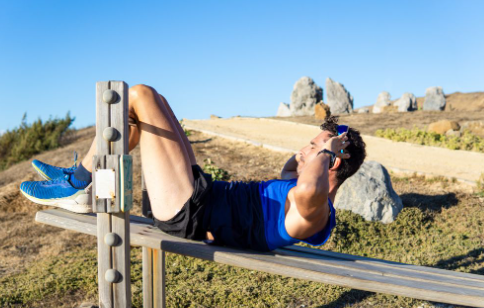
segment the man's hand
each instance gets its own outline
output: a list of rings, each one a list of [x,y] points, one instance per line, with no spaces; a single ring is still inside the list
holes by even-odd
[[[291,179],[296,178],[298,177],[297,170],[298,164],[297,155],[295,154],[287,161],[283,168],[281,172],[281,179]]]
[[[324,145],[321,149],[322,150],[326,149],[336,154],[336,157],[343,158],[341,159],[346,159],[350,158],[350,154],[345,153],[341,153],[341,150],[345,149],[350,143],[348,140],[347,134],[346,132],[342,134],[341,135],[330,138]]]

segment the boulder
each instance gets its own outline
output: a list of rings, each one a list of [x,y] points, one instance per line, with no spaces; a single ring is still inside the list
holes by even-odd
[[[394,106],[397,106],[399,112],[404,112],[413,111],[418,109],[416,97],[411,93],[404,93],[394,104]]]
[[[335,199],[335,208],[340,209],[349,210],[362,216],[366,221],[379,221],[386,224],[394,221],[403,207],[402,201],[393,189],[389,174],[385,167],[379,163],[374,161],[365,161],[358,171],[344,182],[338,190]]]
[[[330,108],[331,114],[351,113],[353,109],[353,98],[350,94],[341,83],[336,82],[329,78],[326,79],[327,103]]]
[[[441,111],[445,109],[446,101],[443,91],[442,87],[429,87],[431,88],[427,88],[426,92],[425,99],[423,106],[423,110],[430,111],[434,110],[435,111]]]
[[[460,131],[456,131],[452,129],[450,129],[444,134],[448,137],[461,137],[462,133]]]
[[[281,102],[278,109],[276,117],[288,117],[292,115],[291,112],[289,105],[285,103]]]
[[[363,108],[359,108],[357,111],[357,113],[369,113],[369,107],[361,107]]]
[[[434,132],[438,134],[446,134],[447,131],[452,130],[456,131],[460,130],[460,126],[458,122],[454,121],[446,120],[439,120],[441,121],[434,122],[430,124],[429,123],[428,130],[430,132]]]
[[[310,77],[302,77],[295,83],[291,97],[291,102],[289,107],[292,115],[296,116],[303,115],[314,115],[314,110],[315,106],[318,102],[322,101],[323,93],[322,88],[317,85]]]
[[[213,119],[211,120],[215,119],[219,119],[222,117],[215,115],[211,114],[210,117],[210,119]]]
[[[391,100],[390,102],[391,97],[389,92],[383,91],[385,92],[382,92],[378,95],[376,103],[374,104],[372,112],[375,113],[380,113],[384,110],[381,109],[386,106],[390,106],[391,104]]]
[[[331,115],[330,108],[328,105],[324,104],[324,102],[321,102],[315,105],[315,118],[318,119],[323,120]]]

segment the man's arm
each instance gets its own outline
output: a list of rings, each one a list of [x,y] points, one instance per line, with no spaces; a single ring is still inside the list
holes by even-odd
[[[298,177],[297,170],[298,163],[296,159],[296,154],[294,154],[285,164],[281,172],[281,179],[293,179]]]
[[[320,154],[309,162],[298,178],[297,185],[294,189],[294,197],[299,214],[305,219],[310,221],[317,217],[321,217],[323,206],[327,201],[329,193],[329,174],[328,170],[329,166],[330,158],[327,154]]]
[[[321,153],[305,163],[307,164],[299,176],[296,187],[291,189],[286,200],[286,205],[289,201],[289,209],[286,214],[285,227],[290,236],[300,239],[304,239],[323,229],[327,222],[330,214],[328,202],[329,192],[329,167],[331,156],[325,153]],[[343,144],[342,141],[346,139],[346,132],[338,137],[334,137],[327,141],[323,148],[335,153],[340,159],[349,158],[349,154],[343,154],[339,152],[349,144]],[[336,161],[333,168],[338,168],[340,161]]]

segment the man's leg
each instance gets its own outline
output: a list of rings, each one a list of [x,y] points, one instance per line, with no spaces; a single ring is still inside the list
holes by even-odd
[[[142,85],[138,85],[131,88],[129,92],[130,109],[135,115],[139,132],[139,139],[143,172],[151,203],[153,214],[158,220],[165,221],[171,219],[183,206],[193,193],[194,187],[194,179],[191,167],[192,163],[183,139],[184,135],[180,135],[178,124],[169,112],[160,96],[153,88]]]
[[[129,89],[129,116],[135,120],[137,126],[130,126],[129,147],[131,151],[139,142],[140,146],[143,172],[154,216],[159,220],[164,221],[171,219],[183,206],[193,193],[194,180],[191,165],[197,164],[190,144],[167,102],[165,98],[158,94],[153,88],[143,85],[137,85]],[[92,172],[92,158],[96,151],[95,139],[88,153],[82,160],[82,164],[88,171]]]

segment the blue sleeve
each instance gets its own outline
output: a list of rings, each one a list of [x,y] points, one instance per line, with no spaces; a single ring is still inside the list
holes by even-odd
[[[336,225],[335,210],[331,201],[328,198],[328,204],[330,208],[330,217],[328,223],[323,230],[304,240],[302,240],[302,242],[315,246],[319,246],[324,244],[329,238],[331,234],[331,232]]]

